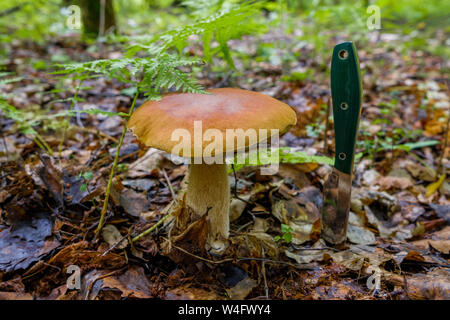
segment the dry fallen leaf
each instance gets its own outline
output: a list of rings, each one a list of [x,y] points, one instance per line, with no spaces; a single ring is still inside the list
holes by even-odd
[[[239,197],[244,200],[246,200],[244,201],[234,198],[231,200],[230,209],[230,222],[232,222],[236,220],[240,217],[244,210],[247,205],[246,201],[250,199],[251,195],[244,195]]]
[[[114,275],[101,279],[102,283],[100,291],[105,290],[117,290],[121,292],[121,297],[143,299],[148,299],[153,297],[152,292],[152,285],[145,274],[142,267],[131,266],[125,273],[121,274]]]
[[[115,245],[115,248],[119,249],[123,249],[127,247],[128,245],[128,240],[123,238],[119,231],[114,225],[110,224],[103,226],[102,233],[103,239],[111,246]],[[120,241],[119,245],[117,243]],[[119,240],[124,239],[121,241]]]
[[[87,265],[93,268],[112,269],[118,269],[122,267],[126,264],[126,259],[122,256],[111,252],[105,255],[97,251],[89,249],[90,245],[88,241],[79,241],[81,242],[74,243],[67,246],[62,249],[48,261],[48,263],[62,268],[64,273],[69,265],[76,265],[81,267]]]
[[[39,214],[34,217],[25,220],[19,221],[9,228],[0,227],[0,270],[11,271],[26,268],[59,245],[58,241],[51,238],[52,232],[52,222],[49,216],[43,214]]]
[[[355,225],[349,224],[347,230],[347,237],[349,241],[355,244],[372,245],[376,243],[375,235],[369,230],[363,227],[360,227]]]
[[[231,288],[226,290],[231,299],[236,300],[242,300],[246,298],[250,293],[257,285],[257,281],[252,279],[248,277],[246,277],[246,278],[238,282],[235,286]]]
[[[326,243],[321,239],[315,243],[311,248],[303,248],[297,252],[292,252],[286,249],[285,252],[286,256],[297,261],[297,263],[302,264],[308,264],[312,262],[319,262],[324,260],[324,255],[331,256],[333,252],[331,249],[327,249]]]
[[[406,163],[406,167],[413,177],[422,180],[430,182],[435,181],[436,175],[435,171],[430,168],[421,165],[411,161]]]
[[[426,274],[415,274],[411,277],[407,277],[407,288],[408,296],[412,299],[420,299],[443,300],[450,300],[450,274],[449,270],[445,269],[437,269],[433,271]]]
[[[412,242],[415,246],[426,249],[429,249],[430,245],[435,249],[445,254],[450,254],[450,226],[446,226],[445,228],[439,231],[433,233],[429,235],[430,239],[419,240]]]
[[[442,174],[438,180],[438,181],[432,183],[427,186],[426,191],[426,196],[429,197],[438,189],[445,180],[446,176],[446,174]]]
[[[31,294],[27,293],[6,292],[5,292],[0,292],[0,300],[33,300],[33,296]]]
[[[111,190],[111,197],[115,203],[120,205],[129,214],[135,217],[139,217],[142,212],[147,212],[150,206],[150,202],[147,198],[146,193],[139,193],[131,189],[123,187],[123,186],[119,180],[114,180]]]
[[[350,250],[345,250],[347,251],[343,251],[333,252],[330,255],[330,256],[334,262],[354,271],[359,271],[363,267],[364,261],[364,256],[355,253]]]
[[[287,200],[282,200],[275,202],[272,206],[272,214],[282,223],[287,225],[293,229],[292,236],[292,243],[298,245],[302,244],[308,241],[316,241],[320,236],[320,214],[315,204],[311,201],[304,200],[303,198],[294,198]]]
[[[179,287],[172,289],[168,289],[165,293],[164,299],[171,300],[218,300],[222,298],[219,295],[211,291],[207,291],[202,289],[189,287],[187,288]]]
[[[159,169],[163,162],[166,161],[165,152],[154,148],[150,148],[145,155],[140,158],[134,162],[130,164],[128,169],[125,173],[126,177],[135,178],[139,178],[147,176],[151,174],[155,170]]]
[[[412,183],[411,179],[400,177],[398,177],[386,176],[381,178],[375,183],[377,184],[385,190],[389,190],[390,189],[395,188],[403,190],[413,186],[413,181]]]
[[[62,183],[63,181],[61,172],[53,166],[51,159],[48,155],[44,154],[40,154],[39,157],[43,165],[39,167],[37,171],[39,176],[50,192],[55,200],[57,201],[60,206],[64,206],[63,193],[64,189]]]

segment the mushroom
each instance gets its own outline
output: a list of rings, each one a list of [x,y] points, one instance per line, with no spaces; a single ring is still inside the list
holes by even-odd
[[[228,246],[229,225],[230,188],[225,157],[240,150],[239,146],[246,150],[253,145],[267,139],[267,135],[258,134],[261,129],[269,131],[276,129],[281,135],[297,122],[295,111],[286,104],[264,94],[235,88],[208,89],[208,94],[172,93],[164,95],[160,101],[147,101],[132,113],[129,122],[129,127],[137,138],[147,146],[156,148],[190,160],[187,181],[188,185],[185,195],[185,205],[193,212],[196,220],[206,214],[209,228],[206,244],[206,249],[213,254],[222,254]],[[240,134],[248,132],[249,129],[257,131],[257,142],[244,136],[245,145],[235,143],[240,137],[233,138],[231,142],[227,138],[228,130],[239,130]],[[190,136],[188,142],[184,141],[184,148],[180,148],[179,137]],[[215,141],[205,145],[204,140],[212,141],[213,136]]]

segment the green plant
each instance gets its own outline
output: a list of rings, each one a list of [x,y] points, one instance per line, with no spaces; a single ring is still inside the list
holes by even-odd
[[[121,163],[117,165],[117,171],[120,173],[124,172],[128,170],[128,165],[124,163]]]
[[[49,146],[40,134],[32,127],[38,123],[35,121],[28,121],[26,117],[25,113],[17,109],[13,106],[9,104],[4,100],[0,100],[0,109],[5,115],[7,117],[11,119],[15,122],[18,127],[19,131],[26,136],[30,137],[39,147],[47,152],[52,155],[53,153],[52,149]]]
[[[319,137],[324,131],[325,129],[325,124],[321,123],[312,123],[306,126],[306,132],[308,137],[315,138]]]
[[[14,107],[7,102],[8,98],[6,94],[0,92],[0,109],[6,117],[12,119],[16,124],[20,132],[26,136],[30,137],[41,149],[46,150],[49,154],[53,154],[51,149],[43,138],[33,127],[39,123],[39,120],[33,117],[28,117],[27,113]],[[13,74],[6,72],[0,72],[0,85],[4,85],[9,83],[13,83],[21,80],[21,77],[9,77]]]
[[[284,240],[288,245],[292,240],[294,230],[289,226],[284,224],[281,224],[281,229],[282,235],[280,236],[278,235],[274,237],[274,241],[279,242],[277,241]]]
[[[137,89],[136,92],[142,92],[150,99],[160,99],[162,90],[173,87],[177,90],[181,89],[184,92],[204,93],[201,87],[194,78],[190,76],[188,72],[182,71],[179,67],[189,67],[201,62],[198,58],[186,57],[175,54],[162,53],[157,55],[143,58],[105,59],[79,63],[74,63],[59,65],[61,69],[52,73],[54,74],[73,75],[79,76],[83,75],[88,76],[95,75],[99,75],[131,85]]]
[[[273,158],[277,159],[277,163],[292,163],[296,164],[303,163],[317,163],[321,164],[334,165],[334,159],[325,156],[321,156],[309,155],[304,152],[300,151],[287,147],[282,147],[280,148],[272,148],[265,151],[256,151],[256,163],[250,162],[252,157],[250,156],[254,153],[249,153],[247,158],[244,159],[244,164],[235,157],[233,163],[234,170],[238,171],[245,167],[250,166],[260,166],[270,164],[272,160],[267,158]],[[229,172],[234,172],[230,167]]]
[[[89,191],[88,188],[88,182],[93,178],[93,174],[92,171],[88,171],[84,172],[80,172],[78,176],[78,178],[84,179],[82,180],[84,181],[83,183],[80,187],[80,191]]]
[[[65,22],[67,18],[60,10],[64,5],[63,0],[54,0],[50,1],[42,0],[2,0],[0,3],[0,42],[10,42],[19,39],[24,39],[38,42],[42,42],[51,35],[59,34],[70,31]]]
[[[259,33],[265,30],[264,24],[254,22],[251,18],[258,14],[261,7],[264,2],[258,2],[249,4],[238,4],[222,10],[206,18],[200,19],[193,24],[188,25],[153,36],[149,37],[140,37],[135,39],[128,37],[119,37],[117,40],[129,42],[135,40],[137,41],[128,48],[126,56],[132,57],[139,53],[144,52],[151,55],[159,56],[171,49],[176,49],[180,54],[183,48],[187,46],[190,37],[194,35],[202,36],[203,52],[204,59],[208,62],[212,62],[212,56],[218,52],[222,53],[223,59],[233,68],[235,68],[228,44],[229,39],[236,39],[245,34],[250,34]],[[217,41],[218,47],[214,49],[211,45],[213,38]]]
[[[202,61],[195,57],[188,57],[183,54],[183,49],[187,44],[188,37],[194,34],[203,34],[204,38],[203,52],[206,60],[211,59],[211,51],[210,42],[214,33],[223,53],[224,59],[231,65],[233,65],[227,44],[228,39],[239,36],[248,28],[239,28],[244,20],[253,15],[256,7],[255,5],[242,5],[244,6],[220,13],[211,18],[204,19],[193,25],[187,26],[152,37],[150,41],[135,44],[129,49],[125,58],[121,59],[106,59],[60,65],[60,69],[52,74],[76,77],[80,79],[80,88],[83,77],[101,76],[119,81],[128,85],[127,94],[134,93],[129,112],[121,115],[128,121],[134,109],[137,98],[141,93],[149,99],[160,99],[163,92],[171,88],[185,92],[198,93],[206,93],[189,71],[194,65],[199,65]],[[104,223],[110,194],[113,177],[118,166],[119,153],[127,130],[127,124],[125,124],[118,145],[108,180],[105,197],[96,234],[97,236]],[[71,100],[71,107],[65,114],[70,114],[78,111],[72,109],[80,89],[78,88],[75,95]],[[109,114],[100,110],[92,109],[91,113],[98,113]],[[137,56],[138,51],[146,56]],[[172,48],[179,49],[174,53]]]
[[[398,127],[387,132],[382,130],[375,135],[367,131],[363,130],[360,131],[359,136],[360,137],[357,141],[357,148],[363,150],[355,155],[355,161],[365,156],[372,158],[382,151],[393,150],[402,150],[409,153],[411,150],[438,145],[440,141],[434,140],[430,140],[414,142],[400,142],[406,140],[416,140],[422,131],[418,130],[406,131]]]

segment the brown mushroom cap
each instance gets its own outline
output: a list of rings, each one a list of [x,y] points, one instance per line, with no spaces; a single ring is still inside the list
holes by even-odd
[[[286,132],[291,126],[295,125],[297,120],[295,112],[290,106],[264,94],[235,88],[208,89],[209,94],[173,93],[165,95],[158,101],[147,101],[136,110],[131,116],[128,124],[134,135],[145,145],[171,153],[174,147],[179,144],[179,141],[171,141],[172,132],[177,129],[185,129],[190,132],[193,145],[194,137],[194,121],[202,121],[202,133],[209,129],[217,129],[222,133],[225,141],[226,129],[255,129],[257,133],[262,129],[267,129],[270,136],[270,129],[278,129],[280,135]],[[223,145],[223,153],[236,150],[226,150],[226,144],[224,140]],[[211,142],[203,142],[203,148]],[[258,135],[258,142],[264,138]],[[247,140],[245,147],[249,147]],[[184,156],[182,153],[177,156]]]

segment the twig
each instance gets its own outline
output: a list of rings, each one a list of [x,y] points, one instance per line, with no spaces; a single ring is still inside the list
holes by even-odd
[[[102,275],[94,279],[89,285],[86,291],[85,298],[83,299],[88,300],[89,298],[90,292],[92,289],[92,288],[96,281],[97,281],[104,278],[108,277],[125,270],[127,267],[127,266],[123,268],[118,270],[115,270],[111,272],[104,275]]]
[[[149,234],[160,225],[169,217],[171,216],[171,214],[167,214],[163,217],[156,223],[151,227],[146,230],[138,235],[132,239],[132,242],[136,242],[137,241],[143,237]]]
[[[186,254],[196,258],[203,261],[213,264],[221,264],[226,262],[235,261],[233,260],[240,261],[252,260],[257,261],[264,261],[265,263],[282,264],[301,269],[311,269],[311,267],[307,265],[303,266],[299,264],[295,264],[288,262],[283,261],[279,261],[263,258],[255,258],[251,257],[235,258],[237,259],[232,258],[228,258],[216,261],[204,258],[189,252],[186,250],[173,244],[172,245],[173,247],[181,251]],[[167,238],[163,237],[165,240],[169,240]]]
[[[341,251],[335,248],[329,247],[322,247],[320,248],[295,248],[296,251],[314,251],[329,250],[337,252]]]
[[[404,285],[403,287],[404,291],[404,292],[408,298],[409,299],[411,299],[409,295],[408,284],[406,275],[403,275]]]
[[[232,258],[228,258],[216,261],[205,258],[199,256],[189,252],[186,250],[173,244],[171,244],[173,247],[181,251],[186,254],[196,258],[203,261],[214,264],[220,264],[225,262],[229,262],[235,260]],[[167,238],[163,237],[165,240],[169,240]]]
[[[173,199],[174,201],[178,202],[176,198],[176,195],[174,191],[173,187],[169,178],[164,168],[162,168],[162,171],[164,176],[166,180],[170,191]]]
[[[58,272],[61,272],[61,268],[58,267],[50,264],[42,260],[36,264],[22,275],[22,279],[20,280],[25,280],[35,276],[36,275],[45,270],[46,267],[49,267],[58,270]],[[29,273],[32,272],[34,273]],[[37,267],[37,271],[36,269]]]
[[[244,229],[254,223],[254,220],[253,220],[251,221],[250,221],[240,226],[239,227],[236,231],[236,234],[240,233],[240,231]]]
[[[99,155],[106,147],[108,145],[105,143],[103,144],[102,144],[100,148],[96,149],[94,152],[87,161],[84,165],[85,167],[89,167],[90,165]],[[118,141],[117,142],[118,144]]]
[[[128,231],[126,235],[122,237],[117,241],[108,249],[101,255],[102,257],[106,255],[116,248],[120,243],[126,239],[128,239],[131,232],[134,226],[131,226]]]
[[[269,289],[267,283],[265,267],[265,260],[262,260],[262,272],[264,283],[265,293],[265,297],[268,301],[269,297]],[[262,248],[262,255],[264,259],[265,257],[265,255],[264,248]]]
[[[126,122],[124,126],[120,140],[116,152],[112,168],[110,174],[107,186],[103,207],[100,216],[100,220],[96,231],[95,240],[103,226],[108,205],[110,193],[111,191],[112,181],[114,177],[115,170],[117,166],[120,150],[123,143],[124,138],[127,131],[127,126],[128,120],[132,113],[134,109],[137,98],[139,94],[138,89],[135,95],[129,112],[127,116]]]
[[[240,197],[237,193],[237,177],[236,172],[234,166],[234,164],[231,164],[231,167],[233,171],[234,177],[234,186],[233,191],[235,198],[246,203],[248,205],[252,205],[252,203]]]
[[[417,161],[430,170],[437,176],[439,171],[435,171],[426,161],[422,160],[419,156],[412,152],[410,152],[410,156],[411,154]]]

